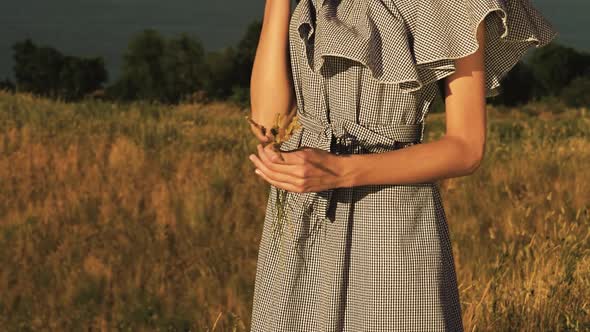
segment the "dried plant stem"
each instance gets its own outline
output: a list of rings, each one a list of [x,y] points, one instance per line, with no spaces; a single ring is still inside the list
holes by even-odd
[[[282,113],[277,113],[273,127],[269,128],[272,135],[272,140],[270,143],[276,151],[280,153],[280,149],[282,144],[290,139],[294,132],[302,126],[299,122],[297,114],[295,114],[287,124],[284,124],[284,117]],[[289,203],[287,200],[288,196],[288,192],[281,188],[276,187],[275,208],[277,214],[273,221],[273,234],[278,235],[279,237],[279,247],[282,248],[283,244],[283,231],[284,223],[286,222],[290,223],[287,216],[286,208]],[[249,116],[245,116],[246,120],[254,126],[254,127],[259,129],[262,135],[266,136],[268,129],[250,118]],[[293,225],[289,225],[291,229]]]

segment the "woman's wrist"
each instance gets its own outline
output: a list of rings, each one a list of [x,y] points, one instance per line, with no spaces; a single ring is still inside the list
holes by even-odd
[[[363,173],[363,154],[344,154],[342,155],[335,155],[335,157],[337,168],[336,172],[338,176],[336,182],[337,187],[350,187],[362,185],[362,180],[361,176]]]

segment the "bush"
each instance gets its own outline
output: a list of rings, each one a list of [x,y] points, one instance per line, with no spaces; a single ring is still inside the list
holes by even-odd
[[[167,103],[177,103],[202,87],[205,74],[204,57],[204,49],[201,41],[186,34],[183,34],[177,38],[167,40],[156,31],[151,29],[146,29],[132,39],[125,54],[122,77],[107,89],[109,95],[117,99],[130,100],[142,99]]]
[[[242,108],[247,108],[250,104],[250,89],[237,85],[235,85],[232,89],[232,94],[229,99],[232,102]]]
[[[564,103],[571,107],[590,107],[590,76],[579,76],[571,81],[566,87],[562,90],[561,97]]]
[[[67,101],[79,100],[89,93],[102,88],[102,84],[109,78],[105,66],[104,61],[101,57],[91,58],[83,58],[64,55],[56,49],[49,47],[38,47],[29,38],[22,42],[18,42],[13,45],[14,71],[16,79],[16,90],[24,92],[29,92],[37,95],[63,99]]]
[[[16,87],[15,87],[14,83],[12,83],[8,78],[0,82],[0,90],[3,90],[11,92],[15,92]]]
[[[526,103],[532,99],[534,94],[534,90],[538,90],[539,83],[536,79],[530,67],[526,64],[522,62],[518,62],[515,66],[506,76],[501,83],[501,94],[490,99],[490,103],[494,105],[517,106]]]
[[[553,42],[546,46],[535,50],[532,55],[529,63],[533,73],[536,78],[540,83],[535,94],[538,97],[551,94],[555,95],[559,95],[562,89],[581,73],[587,73],[590,69],[590,54],[578,51],[572,48],[563,46]]]

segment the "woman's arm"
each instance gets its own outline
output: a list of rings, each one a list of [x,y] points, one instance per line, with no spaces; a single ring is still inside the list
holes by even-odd
[[[455,60],[456,71],[445,79],[446,133],[441,139],[431,142],[413,145],[405,148],[381,153],[367,154],[351,154],[337,155],[323,150],[305,147],[294,151],[279,154],[271,149],[260,144],[257,147],[258,156],[253,154],[248,157],[256,166],[256,173],[273,185],[294,192],[317,192],[332,188],[360,186],[374,184],[410,184],[432,182],[445,178],[462,176],[470,174],[478,168],[484,155],[486,136],[485,71],[484,61],[485,37],[485,25],[481,24],[477,31],[477,37],[480,47],[474,54]]]
[[[479,166],[484,155],[486,135],[485,72],[484,66],[485,24],[480,24],[477,31],[477,37],[480,47],[474,54],[455,60],[456,72],[445,79],[446,134],[437,141],[414,145],[402,149],[376,154],[348,155],[341,159],[342,180],[345,187],[371,184],[406,184],[436,181],[445,178],[463,176],[473,173]]]
[[[271,128],[276,118],[276,114],[280,113],[288,120],[294,105],[294,94],[289,56],[288,33],[290,14],[290,0],[266,0],[261,33],[257,48],[251,75],[250,90],[252,119],[267,128]],[[252,131],[262,140],[258,129],[251,125]]]

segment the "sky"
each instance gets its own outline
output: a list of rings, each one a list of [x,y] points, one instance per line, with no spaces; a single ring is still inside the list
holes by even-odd
[[[207,50],[218,50],[224,47],[236,45],[242,36],[247,25],[254,20],[261,20],[265,1],[261,0],[62,0],[43,1],[39,0],[3,0],[0,4],[0,80],[6,77],[13,78],[12,69],[12,44],[30,37],[35,44],[55,47],[64,54],[79,56],[100,56],[104,57],[110,76],[110,81],[117,78],[122,59],[122,55],[133,35],[147,28],[154,28],[166,36],[175,36],[183,32],[188,33],[201,40]],[[581,50],[590,51],[590,35],[584,19],[590,9],[590,0],[532,0],[533,4],[552,22],[560,33],[557,40],[564,44]]]

